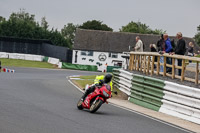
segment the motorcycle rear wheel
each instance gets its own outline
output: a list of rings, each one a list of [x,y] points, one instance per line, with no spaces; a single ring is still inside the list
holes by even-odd
[[[94,101],[91,106],[90,109],[90,113],[94,113],[100,108],[103,103],[104,102],[100,99],[99,98],[96,102]]]
[[[83,109],[82,104],[83,101],[80,99],[77,104],[77,108],[80,110],[82,110]]]

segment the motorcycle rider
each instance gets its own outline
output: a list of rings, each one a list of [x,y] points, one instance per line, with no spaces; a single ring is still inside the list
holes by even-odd
[[[94,82],[95,84],[88,88],[82,97],[81,100],[84,101],[88,94],[92,93],[92,91],[93,93],[96,87],[101,88],[101,86],[105,84],[109,84],[111,88],[112,91],[112,80],[111,82],[112,78],[112,75],[111,74],[107,74],[104,76],[105,75],[99,76],[97,76]]]

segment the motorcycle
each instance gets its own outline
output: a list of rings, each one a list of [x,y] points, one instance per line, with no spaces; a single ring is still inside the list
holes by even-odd
[[[103,103],[107,103],[108,105],[107,99],[111,98],[111,93],[112,93],[110,85],[106,84],[105,84],[100,87],[100,89],[97,85],[96,87],[94,91],[95,92],[90,93],[85,99],[83,102],[81,99],[80,99],[77,104],[77,108],[80,110],[85,109],[89,109],[90,113],[94,113],[100,108]]]

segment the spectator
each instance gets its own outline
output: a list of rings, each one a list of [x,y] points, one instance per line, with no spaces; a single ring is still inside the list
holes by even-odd
[[[136,38],[136,44],[134,48],[135,51],[138,52],[143,52],[143,43],[138,35]]]
[[[194,56],[193,48],[194,46],[193,42],[189,42],[188,55],[188,56],[192,56],[190,57]],[[189,62],[190,63],[192,63],[191,59]]]
[[[152,52],[157,52],[156,47],[156,45],[154,44],[150,44],[151,53]],[[155,62],[157,62],[157,55],[155,58]],[[154,68],[156,68],[156,65],[154,63]]]
[[[164,34],[163,36],[165,43],[165,51],[162,52],[165,53],[170,53],[172,51],[172,47],[171,42],[168,36],[168,34]],[[167,64],[173,64],[171,62],[171,58],[167,57]],[[172,72],[172,68],[168,67],[167,68],[167,73],[171,73]]]
[[[157,52],[156,47],[156,45],[154,44],[150,44],[151,53],[152,52]]]
[[[193,50],[194,46],[193,42],[189,42],[188,55],[189,56],[194,56],[194,54]]]
[[[158,50],[160,54],[163,54],[162,50],[163,51],[165,51],[165,44],[163,36],[163,33],[160,38],[160,40],[158,40],[157,44]],[[162,56],[160,56],[160,63],[164,63],[164,57]],[[160,67],[160,72],[163,72],[164,70],[162,64]]]
[[[182,55],[184,55],[186,51],[186,45],[185,41],[182,37],[182,33],[180,32],[178,32],[176,36],[178,40],[177,45],[175,49],[175,54]],[[178,59],[178,66],[182,66],[182,59]],[[178,69],[178,75],[181,76],[181,71],[182,73],[181,69]]]
[[[162,49],[164,49],[164,41],[163,34],[161,34],[160,38],[161,39],[157,41],[157,45],[158,51],[166,51]]]

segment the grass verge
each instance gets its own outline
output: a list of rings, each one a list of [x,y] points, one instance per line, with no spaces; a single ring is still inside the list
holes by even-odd
[[[53,69],[51,68],[56,68],[56,66],[48,63],[47,62],[31,61],[26,60],[14,59],[10,59],[0,58],[1,64],[2,67],[6,66],[15,67],[29,67],[44,68],[49,68]]]

